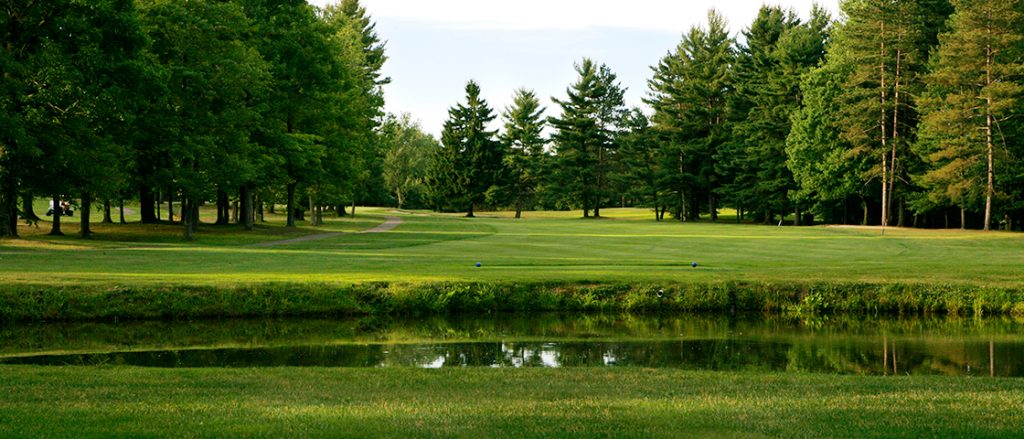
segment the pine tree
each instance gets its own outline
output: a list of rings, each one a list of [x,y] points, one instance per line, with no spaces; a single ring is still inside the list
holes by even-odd
[[[566,100],[552,99],[563,110],[560,117],[550,119],[550,123],[556,131],[552,138],[556,145],[557,159],[559,163],[559,179],[564,192],[568,194],[584,209],[584,217],[590,217],[590,210],[594,209],[594,217],[600,217],[600,209],[607,196],[608,176],[613,158],[615,126],[622,111],[624,91],[618,83],[616,75],[605,65],[597,65],[592,59],[584,58],[582,62],[574,66],[580,78],[566,90],[568,96]]]
[[[625,114],[622,126],[624,130],[619,137],[619,159],[622,170],[617,176],[625,190],[623,195],[639,201],[638,205],[653,207],[656,221],[662,221],[664,211],[658,183],[663,171],[660,164],[664,161],[660,155],[662,151],[658,145],[648,117],[639,108],[633,108]]]
[[[732,93],[730,69],[734,62],[733,40],[728,36],[725,19],[713,10],[708,13],[708,28],[693,27],[684,37],[674,52],[667,55],[653,68],[654,76],[649,82],[652,97],[646,101],[655,109],[652,120],[667,161],[661,165],[667,170],[671,169],[672,173],[666,174],[662,183],[674,191],[678,201],[676,215],[679,220],[698,219],[702,197],[707,197],[707,208],[713,221],[718,218],[715,191],[723,179],[715,165],[719,150],[730,137],[728,96]]]
[[[542,136],[542,132],[546,125],[542,115],[545,110],[532,90],[520,89],[515,92],[513,104],[507,108],[503,114],[505,125],[505,132],[501,137],[506,153],[504,163],[508,173],[505,185],[506,191],[510,193],[515,207],[515,218],[520,218],[525,204],[533,195],[542,176],[541,161],[545,153],[544,148],[546,142]]]
[[[436,173],[433,180],[438,186],[434,193],[457,197],[447,200],[450,205],[460,204],[468,209],[466,217],[474,217],[474,207],[485,200],[485,196],[488,190],[501,180],[503,156],[500,143],[495,140],[496,132],[488,129],[488,125],[496,118],[487,101],[480,96],[480,87],[473,81],[469,81],[466,86],[466,102],[457,104],[449,109],[449,118],[445,123],[441,139],[443,146],[431,170]]]
[[[929,191],[929,198],[939,204],[951,203],[965,210],[977,206],[980,200],[984,200],[984,229],[989,230],[992,222],[993,200],[998,193],[997,166],[1004,161],[1006,148],[1001,132],[1014,130],[1005,127],[1016,110],[1024,86],[1019,82],[1024,73],[1019,50],[1024,35],[1020,1],[954,0],[955,13],[951,19],[949,32],[941,35],[933,71],[925,78],[929,88],[922,122],[920,151],[934,167],[920,178]]]
[[[844,139],[853,147],[851,156],[865,156],[873,166],[863,178],[869,182],[877,180],[881,196],[880,224],[884,227],[890,224],[892,207],[898,187],[895,183],[907,181],[908,161],[912,159],[907,147],[915,139],[917,113],[913,97],[920,92],[921,83],[918,76],[925,70],[929,42],[934,41],[942,15],[942,0],[889,1],[885,0],[847,0],[840,5],[847,19],[837,30],[828,62],[851,65],[851,73],[842,88],[841,112],[837,115]]]
[[[736,64],[733,70],[734,92],[730,99],[730,109],[733,114],[731,140],[720,147],[716,159],[717,170],[727,179],[719,189],[720,194],[734,201],[739,212],[749,210],[762,214],[765,221],[788,208],[787,193],[791,186],[792,179],[785,167],[785,157],[782,151],[785,138],[788,133],[791,102],[798,98],[781,84],[782,64],[777,54],[780,39],[800,24],[794,13],[777,7],[762,6],[758,16],[748,30],[744,31],[746,44],[739,47]],[[794,76],[799,77],[801,72],[797,71]]]

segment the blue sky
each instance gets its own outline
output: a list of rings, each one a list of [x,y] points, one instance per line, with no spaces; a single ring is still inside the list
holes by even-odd
[[[608,65],[627,89],[626,105],[639,106],[646,93],[650,67],[677,45],[683,33],[692,26],[704,24],[709,8],[715,8],[727,18],[732,34],[737,34],[753,20],[762,2],[745,0],[632,0],[628,2],[596,0],[528,0],[506,1],[464,0],[361,0],[362,4],[376,23],[379,35],[387,41],[388,60],[383,72],[393,80],[385,89],[386,111],[394,113],[407,112],[420,121],[425,131],[438,135],[450,107],[464,97],[464,85],[471,78],[479,83],[487,100],[498,114],[510,103],[514,90],[521,87],[533,89],[548,108],[547,115],[556,115],[558,110],[551,97],[564,98],[566,87],[577,79],[572,65],[586,56]],[[803,18],[809,15],[813,0],[776,0],[767,3],[792,8]],[[818,0],[818,4],[837,14],[839,0]],[[337,0],[310,0],[315,5],[322,6]]]

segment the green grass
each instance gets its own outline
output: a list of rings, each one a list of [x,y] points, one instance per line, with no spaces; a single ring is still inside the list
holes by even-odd
[[[479,218],[362,208],[356,218],[330,219],[324,227],[285,228],[279,214],[249,233],[236,226],[200,226],[196,242],[181,241],[181,225],[95,224],[94,240],[76,238],[77,218],[65,224],[66,237],[46,237],[49,223],[20,228],[24,239],[0,242],[0,314],[19,319],[157,317],[467,311],[506,309],[654,309],[662,306],[651,294],[663,285],[673,309],[728,309],[737,303],[791,305],[829,311],[868,305],[884,311],[964,310],[1024,312],[1024,240],[1019,233],[896,229],[847,227],[777,227],[733,224],[654,222],[649,210],[607,209],[603,220],[581,220],[578,212],[528,212],[522,221],[500,212]],[[678,437],[683,436],[978,437],[1015,435],[1024,423],[1024,380],[932,377],[874,377],[759,373],[713,373],[660,369],[457,369],[451,370],[280,368],[258,369],[149,369],[126,367],[56,367],[0,366],[0,437],[161,436],[312,436],[461,437],[586,436]],[[123,342],[121,332],[98,329],[108,336],[84,339],[44,330],[38,337],[57,340],[55,350],[100,350]],[[251,245],[319,233],[363,231],[383,222],[386,216],[401,216],[403,223],[387,234],[339,234],[325,239],[264,248]],[[18,326],[6,326],[0,335],[9,345],[2,352],[32,350]],[[245,344],[199,325],[194,336],[217,345]],[[274,344],[279,337],[259,323],[242,331],[260,343]],[[397,338],[410,341],[424,335],[414,330]],[[164,339],[142,340],[142,345],[160,346]]]
[[[46,237],[47,223],[21,229],[25,239],[0,241],[0,284],[217,285],[271,282],[325,282],[329,283],[458,281],[465,282],[660,282],[695,283],[733,281],[782,282],[849,282],[1016,287],[1024,286],[1024,236],[1015,233],[948,230],[887,229],[854,227],[783,227],[721,223],[653,222],[649,211],[637,209],[605,209],[606,220],[581,220],[576,212],[527,212],[524,220],[512,220],[504,213],[469,220],[456,215],[396,214],[384,209],[361,209],[357,219],[332,219],[324,228],[302,227],[292,230],[281,227],[282,217],[273,216],[255,232],[244,232],[236,226],[201,226],[196,242],[180,241],[180,225],[101,225],[93,241],[73,237],[77,225],[67,224],[68,237]],[[378,225],[385,215],[398,215],[404,222],[389,233],[345,235],[276,247],[251,247],[242,245],[328,231],[353,231]],[[696,269],[690,267],[691,260],[700,263]]]
[[[221,437],[265,436],[280,437],[335,436],[386,437],[553,437],[578,436],[649,437],[952,437],[1007,437],[1019,434],[1024,421],[1024,380],[929,377],[871,377],[746,373],[742,374],[639,369],[464,369],[448,370],[283,368],[261,369],[196,369],[174,370],[103,367],[0,367],[0,437],[216,436]]]

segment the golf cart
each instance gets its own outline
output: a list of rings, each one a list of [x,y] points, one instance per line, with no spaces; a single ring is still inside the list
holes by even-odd
[[[62,200],[57,208],[57,212],[62,216],[73,216],[74,211],[72,207],[69,202]],[[54,215],[55,210],[53,201],[51,198],[49,205],[49,207],[46,213],[46,216],[50,216]]]

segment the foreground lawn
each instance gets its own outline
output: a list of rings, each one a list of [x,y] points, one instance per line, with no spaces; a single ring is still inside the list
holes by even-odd
[[[145,226],[138,224],[100,226],[94,240],[83,240],[71,235],[77,226],[69,223],[66,237],[45,237],[46,222],[38,229],[24,228],[25,240],[0,240],[0,283],[61,284],[238,284],[264,282],[469,281],[616,281],[620,282],[655,281],[694,282],[745,280],[774,282],[827,281],[928,283],[1018,287],[1023,285],[1024,236],[1018,233],[940,230],[888,229],[851,227],[790,227],[703,223],[654,222],[644,209],[605,209],[606,220],[582,220],[573,212],[528,212],[525,219],[513,220],[502,214],[472,219],[421,212],[395,212],[385,209],[361,209],[358,218],[332,219],[322,228],[283,229],[281,216],[272,216],[255,232],[245,232],[236,226],[202,226],[195,242],[180,241],[180,225]],[[251,244],[326,232],[367,230],[383,222],[386,216],[398,216],[403,223],[387,233],[334,235],[328,238],[270,247],[256,247]]]
[[[640,369],[461,369],[451,370],[282,368],[278,369],[207,369],[175,370],[105,367],[20,367],[0,366],[0,437],[78,436],[268,436],[505,437],[578,435],[628,437],[737,436],[832,437],[1006,437],[1019,434],[1024,421],[1024,380],[928,377],[866,377],[789,374],[739,374]]]

